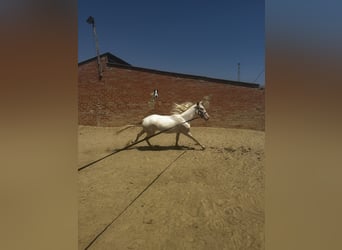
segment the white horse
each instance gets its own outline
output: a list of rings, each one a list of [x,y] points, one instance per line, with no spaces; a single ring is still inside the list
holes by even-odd
[[[193,137],[190,131],[190,126],[189,121],[199,117],[205,120],[209,120],[209,116],[201,101],[196,103],[198,104],[193,104],[189,102],[181,104],[175,104],[173,110],[173,115],[158,115],[156,114],[150,115],[144,118],[141,123],[134,125],[128,125],[123,128],[117,132],[117,134],[129,128],[137,126],[142,126],[142,130],[137,134],[135,141],[132,141],[132,143],[137,142],[142,135],[146,132],[146,140],[149,146],[152,146],[148,139],[149,137],[153,135],[158,131],[164,131],[167,133],[176,133],[176,146],[178,146],[179,137],[181,133],[195,141],[198,144],[205,150],[205,146],[201,144],[198,140]]]

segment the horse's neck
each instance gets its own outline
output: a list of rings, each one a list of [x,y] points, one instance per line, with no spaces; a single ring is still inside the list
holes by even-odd
[[[191,107],[187,110],[180,114],[184,120],[185,119],[187,121],[188,121],[194,118],[195,115],[194,108],[193,106]]]

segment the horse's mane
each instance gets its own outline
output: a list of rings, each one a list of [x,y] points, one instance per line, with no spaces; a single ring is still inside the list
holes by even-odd
[[[192,102],[186,102],[179,104],[175,103],[174,102],[173,107],[171,111],[172,114],[180,114],[184,112],[190,108],[193,104]]]

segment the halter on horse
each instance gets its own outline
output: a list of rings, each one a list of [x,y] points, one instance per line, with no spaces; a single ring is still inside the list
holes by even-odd
[[[193,137],[190,131],[190,126],[189,121],[190,121],[199,117],[205,120],[209,120],[209,116],[202,103],[203,102],[198,102],[195,104],[188,103],[180,104],[175,104],[173,115],[159,115],[155,114],[145,117],[139,125],[142,125],[142,130],[138,133],[134,142],[138,141],[141,136],[146,132],[146,141],[150,147],[151,145],[148,138],[153,135],[158,131],[164,131],[167,133],[176,133],[176,146],[178,146],[179,137],[181,133],[182,134],[192,139],[204,149],[205,149],[205,146],[201,144],[198,140]],[[138,125],[127,125],[122,129],[117,132],[117,134],[131,127],[134,127]]]

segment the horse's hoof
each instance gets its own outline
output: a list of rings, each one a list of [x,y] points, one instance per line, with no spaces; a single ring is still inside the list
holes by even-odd
[[[205,146],[202,146],[202,150],[205,150],[206,149]]]

